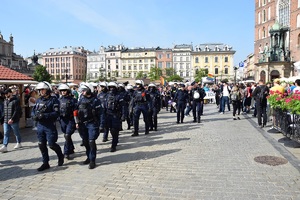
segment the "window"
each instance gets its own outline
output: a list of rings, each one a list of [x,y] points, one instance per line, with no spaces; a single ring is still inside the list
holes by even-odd
[[[162,66],[162,62],[158,62],[158,68],[160,68],[161,70]]]
[[[258,12],[258,17],[257,15],[258,19],[258,24],[260,24],[261,23],[260,12]]]
[[[218,74],[218,68],[215,68],[215,70],[214,74]]]
[[[118,63],[118,59],[116,59],[116,63]]]
[[[131,70],[131,66],[128,66],[128,70]]]
[[[189,57],[186,57],[186,61],[189,61]]]
[[[110,60],[106,60],[108,61],[108,64],[110,64]]]
[[[170,54],[167,54],[167,58],[169,59],[170,58]]]
[[[263,38],[267,37],[266,36],[265,26],[264,28],[263,26]]]
[[[297,18],[297,23],[296,21],[297,25],[297,28],[300,28],[300,15],[298,13]],[[299,1],[300,1],[300,0],[299,0]]]
[[[224,60],[226,61],[224,62],[228,62],[228,57],[226,56]]]
[[[195,63],[199,63],[199,58],[197,56],[195,59]]]
[[[268,20],[271,20],[271,7],[268,7]]]
[[[148,65],[146,64],[144,68],[146,70],[148,70]]]
[[[189,72],[186,72],[186,76],[188,77],[189,76]]]
[[[217,64],[218,60],[218,57],[215,57],[215,61]]]
[[[266,22],[266,12],[267,11],[263,10],[263,22]]]
[[[166,68],[170,68],[171,67],[171,63],[169,62],[166,63]]]
[[[289,27],[290,23],[290,1],[288,0],[279,0],[278,5],[278,16],[279,14],[278,18],[279,24],[285,27]]]
[[[144,59],[144,62],[147,63],[148,61],[148,59]]]
[[[123,70],[126,70],[126,66],[123,66]]]
[[[142,66],[144,65],[139,65],[139,70],[142,70],[144,68]]]
[[[205,57],[205,63],[208,63],[208,57]]]
[[[158,58],[159,56],[159,59],[162,59],[162,54],[159,54]]]
[[[133,70],[137,70],[137,66],[135,65],[133,69]]]
[[[184,58],[180,57],[180,61],[183,61],[183,59]]]
[[[142,60],[140,58],[139,63],[142,63]]]
[[[119,68],[118,64],[117,66],[116,64],[116,70],[120,69]]]
[[[297,42],[299,48],[300,45],[300,34],[298,34],[298,39]]]
[[[228,74],[228,68],[225,68],[225,74]]]

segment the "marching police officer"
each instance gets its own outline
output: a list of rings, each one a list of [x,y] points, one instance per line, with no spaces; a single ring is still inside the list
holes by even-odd
[[[108,91],[107,99],[105,107],[105,111],[107,126],[111,133],[112,137],[111,153],[116,151],[116,147],[119,141],[119,133],[121,125],[121,118],[125,119],[124,113],[122,113],[123,107],[124,106],[123,102],[123,98],[119,93],[117,87],[118,89],[118,87],[117,83],[113,82],[109,82],[108,85],[109,93]]]
[[[104,109],[107,100],[108,90],[108,86],[107,88],[108,83],[106,82],[100,82],[99,87],[99,95],[98,93],[97,97],[100,101],[101,103],[101,105]],[[104,112],[101,112],[100,115],[100,132],[103,132],[103,140],[101,141],[105,142],[108,141],[108,130],[106,121]]]
[[[192,98],[192,104],[193,118],[194,118],[193,122],[198,122],[199,124],[201,120],[201,116],[203,112],[203,104],[204,98],[206,95],[204,89],[199,86],[198,83],[194,83],[193,88],[190,94],[192,95],[191,100]]]
[[[177,118],[177,124],[181,123],[179,122],[183,123],[184,115],[185,117],[184,113],[186,106],[186,105],[188,102],[188,97],[189,99],[188,93],[185,89],[185,85],[183,84],[178,85],[180,86],[175,94],[174,98],[174,102],[176,102]]]
[[[149,131],[153,131],[153,130],[157,131],[157,116],[161,108],[161,96],[157,90],[156,87],[156,85],[152,83],[150,83],[148,87],[149,93],[151,100],[152,103],[151,104],[152,107],[150,109],[151,111],[149,115]]]
[[[99,117],[101,112],[103,111],[100,100],[94,95],[94,87],[89,83],[82,83],[79,88],[82,92],[82,97],[79,101],[76,110],[74,111],[74,115],[76,126],[83,141],[83,145],[85,146],[87,159],[82,164],[89,164],[89,169],[94,169],[96,165],[95,160],[96,162],[96,154],[97,148],[95,142],[99,135]]]
[[[129,110],[129,103],[131,99],[130,100],[130,96],[129,94],[125,89],[125,85],[123,83],[119,83],[118,86],[118,91],[120,98],[121,105],[122,111],[121,109],[122,115],[120,127],[120,131],[123,131],[122,124],[123,121],[125,121],[127,116],[128,116]]]
[[[141,80],[137,80],[135,81],[137,88],[137,89],[134,93],[132,99],[130,103],[130,111],[133,112],[134,122],[134,131],[132,135],[130,136],[138,136],[139,124],[139,118],[141,113],[143,114],[143,118],[145,123],[145,133],[146,135],[149,134],[149,114],[151,110],[150,109],[152,108],[150,95],[148,93],[145,89],[144,86],[144,82]]]
[[[51,86],[48,82],[44,81],[37,84],[36,89],[39,92],[40,98],[38,98],[35,105],[32,110],[33,119],[37,121],[37,136],[39,141],[38,145],[42,155],[43,160],[43,164],[36,170],[41,171],[50,168],[49,161],[49,156],[47,146],[47,141],[50,148],[55,151],[58,157],[58,166],[62,166],[64,162],[64,156],[60,147],[56,142],[58,138],[58,133],[56,127],[56,121],[59,116],[59,101],[55,96],[51,96]]]
[[[133,114],[131,111],[130,113],[128,108],[128,113],[128,114],[126,118],[128,128],[127,126],[127,130],[130,130],[130,128],[133,124]],[[132,85],[127,85],[126,87],[129,97],[129,105],[131,100],[132,100],[132,95],[133,97],[134,90]]]
[[[64,84],[60,84],[62,85],[59,85],[58,90],[60,91],[60,95],[61,95],[59,99],[60,103],[60,120],[61,129],[64,134],[65,141],[64,146],[64,152],[65,158],[69,160],[70,158],[70,154],[74,154],[74,145],[71,137],[74,132],[75,132],[76,128],[74,119],[73,112],[75,109],[77,102],[77,100],[71,96],[71,90],[68,85]]]

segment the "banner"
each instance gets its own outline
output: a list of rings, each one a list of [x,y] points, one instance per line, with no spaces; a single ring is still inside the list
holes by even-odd
[[[167,84],[166,79],[165,81],[164,77],[160,76],[160,83],[162,86],[166,86]]]

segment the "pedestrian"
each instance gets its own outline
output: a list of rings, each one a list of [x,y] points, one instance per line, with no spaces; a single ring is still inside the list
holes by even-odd
[[[64,162],[64,156],[60,147],[57,143],[58,135],[56,127],[56,122],[59,116],[59,102],[56,96],[51,96],[51,92],[52,90],[51,86],[48,82],[44,81],[38,83],[36,87],[38,91],[40,98],[38,98],[35,105],[32,110],[32,115],[34,120],[37,121],[37,130],[38,144],[40,151],[42,155],[43,164],[36,170],[43,171],[50,168],[49,161],[49,156],[48,152],[47,143],[48,141],[48,146],[57,154],[58,158],[58,166],[62,166]]]
[[[232,89],[230,96],[231,102],[232,100],[233,112],[233,120],[237,120],[237,119],[240,120],[241,104],[242,99],[241,97],[242,95],[238,87],[236,86],[235,85]],[[238,116],[237,117],[236,119],[236,114],[236,112]]]
[[[74,153],[74,149],[75,149],[72,139],[72,135],[75,131],[76,130],[74,118],[73,113],[75,109],[77,103],[76,99],[72,97],[71,90],[69,86],[65,84],[60,84],[62,85],[59,85],[58,89],[60,92],[60,96],[59,100],[60,104],[60,114],[59,121],[61,126],[61,130],[64,134],[65,141],[64,146],[64,154],[65,158],[69,160],[70,159],[70,155]]]
[[[4,132],[3,145],[0,149],[0,152],[7,152],[8,150],[7,148],[9,141],[10,134],[11,130],[12,130],[16,138],[17,143],[14,148],[17,149],[22,147],[21,142],[21,136],[19,130],[19,124],[21,109],[20,102],[16,96],[13,96],[12,91],[11,89],[6,89],[4,93],[5,93],[5,98],[3,108],[3,126]]]
[[[135,83],[137,87],[137,89],[134,93],[132,99],[130,103],[130,112],[133,112],[134,120],[134,131],[132,135],[130,136],[138,136],[139,126],[139,120],[141,113],[143,114],[143,118],[145,123],[145,135],[149,134],[149,114],[151,111],[151,107],[152,107],[151,103],[151,99],[149,94],[145,88],[144,87],[144,82],[141,80],[136,80]]]
[[[201,120],[201,116],[203,112],[203,106],[204,98],[206,95],[206,94],[203,88],[200,87],[198,83],[193,83],[193,88],[190,94],[191,96],[192,101],[192,105],[193,119],[194,119],[193,122],[198,122],[199,124]]]
[[[74,115],[76,126],[82,139],[83,144],[86,150],[86,154],[87,158],[83,163],[85,165],[89,164],[89,169],[94,169],[96,166],[96,156],[97,150],[96,141],[99,135],[99,120],[100,116],[103,111],[100,100],[96,96],[94,93],[94,86],[89,83],[82,83],[79,89],[82,93],[82,97],[80,99],[74,112]]]
[[[229,97],[231,90],[226,81],[223,81],[222,85],[220,89],[221,101],[221,106],[220,104],[221,110],[220,114],[224,114],[225,112],[225,107],[227,103],[228,111],[230,111],[230,106]]]
[[[149,131],[157,131],[157,128],[158,120],[157,116],[161,108],[161,96],[159,92],[158,92],[155,84],[151,83],[150,83],[148,87],[149,93],[151,100],[152,103],[151,104],[152,108],[150,108],[151,111],[149,115]]]
[[[267,115],[266,111],[267,107],[267,97],[269,94],[269,88],[265,85],[263,80],[259,80],[259,86],[256,87],[252,94],[255,100],[257,112],[258,125],[262,128],[267,125]],[[263,116],[263,121],[262,119]]]

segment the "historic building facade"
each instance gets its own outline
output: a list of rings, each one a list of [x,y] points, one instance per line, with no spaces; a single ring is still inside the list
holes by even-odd
[[[86,77],[88,81],[96,81],[100,79],[104,79],[104,78],[106,75],[106,58],[105,47],[101,46],[98,52],[88,52],[87,55],[87,75]]]
[[[4,40],[3,36],[0,31],[0,65],[7,67],[20,72],[25,71],[26,71],[27,67],[27,63],[22,56],[18,55],[14,52],[14,42],[13,37],[14,36],[10,35],[9,41]]]
[[[157,47],[156,50],[156,67],[157,67],[162,70],[162,75],[171,75],[172,71],[171,69],[173,68],[173,61],[172,63],[173,58],[172,49],[167,48],[163,48]]]
[[[255,80],[261,79],[267,82],[280,77],[287,77],[295,75],[300,68],[299,43],[300,45],[300,29],[299,31],[300,23],[299,7],[300,5],[299,0],[255,0],[255,28],[254,61],[257,68],[255,71]]]
[[[88,51],[81,47],[75,47],[69,46],[71,47],[64,46],[66,47],[55,49],[51,48],[47,51],[43,53],[43,58],[44,62],[43,62],[47,70],[53,77],[53,81],[58,82],[74,82],[78,83],[86,79],[87,55]]]
[[[220,43],[209,43],[205,44],[200,44],[195,46],[195,50],[191,52],[192,57],[191,58],[192,67],[193,75],[198,73],[199,70],[205,70],[206,73],[210,73],[216,78],[216,82],[220,81],[224,79],[233,80],[234,78],[234,56],[235,52],[231,46]]]
[[[173,49],[172,47],[173,59],[173,67],[175,71],[175,73],[186,80],[190,80],[194,77],[194,73],[191,67],[191,62],[193,47],[193,45],[186,44],[182,44],[180,45],[174,45]]]

